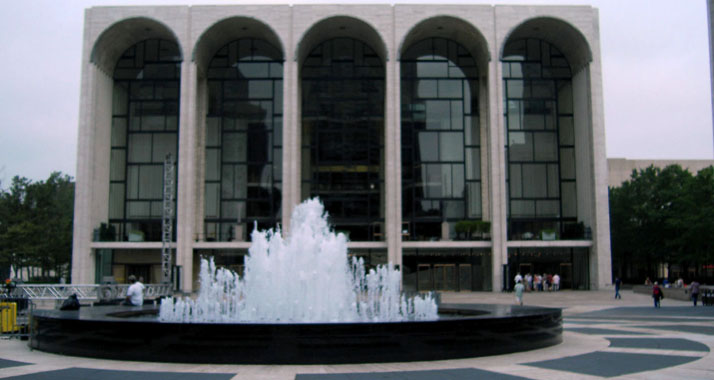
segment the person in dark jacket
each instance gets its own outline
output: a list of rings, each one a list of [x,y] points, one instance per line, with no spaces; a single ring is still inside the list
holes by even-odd
[[[697,300],[698,300],[700,284],[695,280],[690,284],[690,290],[691,298],[695,307],[697,306]]]
[[[615,299],[621,299],[620,291],[621,285],[621,281],[619,277],[618,276],[615,280]]]
[[[655,281],[652,290],[652,296],[654,300],[654,306],[655,308],[659,308],[661,299],[664,298],[663,293],[661,288],[659,287],[658,282]]]

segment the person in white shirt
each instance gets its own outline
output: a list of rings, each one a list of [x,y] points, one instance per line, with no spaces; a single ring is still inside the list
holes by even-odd
[[[523,281],[523,278],[521,274],[519,273],[518,272],[514,278],[514,279],[515,284],[519,284],[518,283]]]
[[[127,295],[124,304],[130,306],[139,306],[143,305],[143,295],[144,285],[139,281],[137,281],[135,275],[130,275],[128,279],[132,284],[127,291]]]
[[[559,290],[560,282],[560,276],[557,274],[556,273],[553,277],[553,289],[554,291],[558,291]]]

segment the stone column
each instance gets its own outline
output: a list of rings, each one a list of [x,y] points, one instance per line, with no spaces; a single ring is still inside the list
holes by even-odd
[[[177,167],[178,182],[177,187],[176,230],[176,264],[182,267],[181,289],[185,292],[191,292],[193,288],[193,253],[192,242],[195,231],[195,220],[197,195],[196,186],[197,164],[197,129],[197,112],[199,108],[197,102],[197,68],[194,62],[184,60],[181,67],[179,139],[179,145]]]
[[[593,243],[591,257],[596,258],[596,262],[590,264],[595,270],[596,277],[591,279],[591,289],[602,289],[611,285],[612,281],[610,238],[608,184],[608,173],[606,153],[604,119],[604,112],[602,92],[602,76],[599,52],[593,56],[597,58],[588,67],[589,86],[591,99],[592,140],[593,180],[594,188],[592,192],[593,218],[592,235]],[[599,49],[599,43],[594,49]]]
[[[400,74],[399,61],[393,58],[387,60],[385,64],[385,128],[384,132],[385,138],[385,190],[386,194],[385,215],[385,227],[388,251],[388,261],[401,268],[402,264],[401,239],[401,158],[400,87]],[[396,56],[396,52],[392,52],[391,57]]]
[[[489,95],[488,102],[489,106],[488,121],[488,146],[489,168],[488,172],[489,180],[491,229],[492,251],[492,289],[495,293],[502,289],[503,277],[502,266],[507,263],[507,222],[506,207],[508,199],[505,183],[506,177],[506,171],[503,148],[505,144],[504,138],[503,105],[502,69],[499,57],[499,41],[493,41],[491,46],[495,47],[491,51],[491,59],[488,69],[488,79]]]
[[[87,61],[83,65],[82,72],[78,135],[76,180],[74,209],[72,265],[71,272],[72,283],[77,284],[90,283],[91,273],[87,270],[91,264],[91,250],[90,246],[92,239],[91,211],[92,199],[92,164],[94,160],[94,133],[93,124],[96,77],[98,73],[97,67]]]
[[[298,62],[294,59],[286,59],[284,67],[283,89],[284,93],[283,136],[283,178],[282,219],[283,229],[289,233],[289,222],[293,209],[301,202],[301,139],[299,95],[299,85]]]

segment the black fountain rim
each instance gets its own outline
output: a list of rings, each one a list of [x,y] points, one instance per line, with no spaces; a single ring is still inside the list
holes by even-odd
[[[105,305],[99,306],[82,307],[78,310],[35,310],[34,317],[41,318],[103,322],[149,323],[172,324],[210,325],[243,324],[256,326],[317,325],[338,325],[369,324],[373,325],[386,324],[425,323],[445,322],[456,320],[473,320],[530,317],[536,315],[556,313],[560,314],[562,309],[537,306],[528,306],[496,304],[456,303],[441,303],[439,307],[439,319],[433,320],[374,321],[329,321],[307,322],[285,321],[287,322],[253,321],[223,322],[165,322],[158,320],[159,309],[157,305],[148,304],[141,306]]]
[[[441,310],[448,311],[451,316],[432,321],[305,323],[176,323],[160,322],[156,316],[158,306],[150,305],[138,307],[107,306],[83,307],[76,311],[41,310],[34,312],[30,345],[33,349],[65,355],[121,360],[184,363],[239,364],[338,364],[404,362],[458,359],[512,353],[548,347],[562,342],[562,309],[527,306],[476,304],[441,304]]]

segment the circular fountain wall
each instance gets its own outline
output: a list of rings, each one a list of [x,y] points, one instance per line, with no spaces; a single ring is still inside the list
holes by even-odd
[[[459,305],[441,304],[439,319],[430,321],[332,323],[161,323],[156,317],[159,309],[149,306],[132,308],[116,306],[83,308],[78,311],[38,311],[33,317],[33,330],[30,345],[34,349],[61,354],[111,359],[168,362],[233,364],[327,364],[440,360],[502,354],[530,350],[559,344],[562,340],[562,318],[560,309],[498,305]]]

